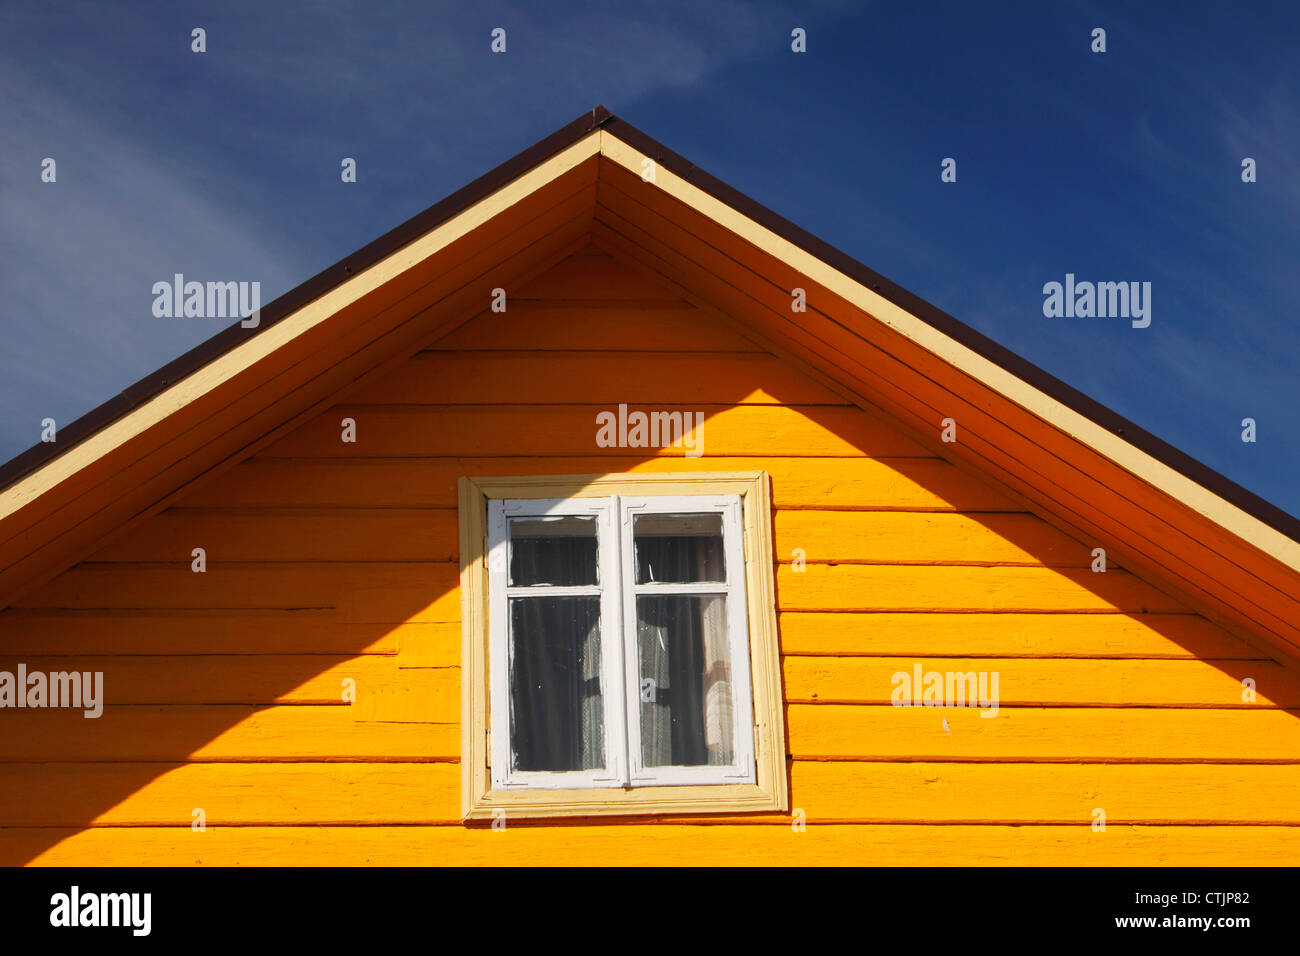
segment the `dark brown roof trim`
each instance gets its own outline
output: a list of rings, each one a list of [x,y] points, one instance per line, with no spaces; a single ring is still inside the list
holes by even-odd
[[[6,487],[171,385],[377,261],[390,254],[598,128],[602,128],[707,193],[862,284],[1065,405],[1289,537],[1300,542],[1300,520],[1109,409],[1093,399],[707,173],[653,139],[599,106],[264,307],[258,329],[245,329],[236,323],[62,429],[59,444],[39,443],[0,467],[0,488]]]

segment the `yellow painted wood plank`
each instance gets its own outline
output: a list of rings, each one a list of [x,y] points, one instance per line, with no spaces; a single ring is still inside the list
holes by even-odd
[[[566,258],[542,274],[514,288],[506,288],[507,302],[512,297],[527,299],[562,299],[576,297],[602,298],[616,301],[622,299],[640,299],[671,296],[672,292],[663,284],[649,280],[643,273],[633,270],[607,254],[591,247]]]
[[[450,571],[428,575],[430,588],[453,587],[429,604],[428,591],[417,584],[399,591],[400,576],[394,574],[393,590],[330,590],[331,575],[322,573],[319,581],[299,581],[295,600],[314,602],[322,610],[284,613],[279,621],[268,612],[204,607],[236,600],[220,589],[166,594],[159,591],[191,572],[130,565],[114,576],[109,566],[85,566],[68,573],[82,580],[82,589],[48,597],[37,594],[30,600],[84,604],[83,610],[64,611],[36,606],[0,613],[0,654],[86,654],[100,652],[132,654],[276,653],[392,653],[394,635],[407,634],[409,647],[418,641],[443,649],[442,656],[415,661],[408,654],[404,666],[448,666],[457,662],[451,637],[459,625],[458,588],[450,584]],[[804,612],[785,610],[781,616],[784,651],[799,654],[924,653],[992,655],[1203,656],[1249,660],[1261,658],[1259,652],[1193,615],[1162,614],[1123,615]],[[243,592],[244,600],[284,601],[285,593],[271,589]],[[189,608],[131,610],[133,605],[164,600]],[[412,614],[411,621],[390,624],[377,619]],[[122,605],[115,609],[89,610],[108,603]],[[347,623],[370,616],[375,624]],[[302,594],[311,584],[319,587],[317,594]],[[274,566],[259,566],[274,577]],[[245,570],[245,581],[257,575]]]
[[[200,704],[345,703],[345,691],[355,690],[356,708],[374,720],[372,695],[418,691],[434,722],[455,722],[459,713],[459,686],[457,669],[400,670],[395,656],[366,655],[360,656],[259,654],[162,656],[140,655],[56,657],[0,657],[0,670],[16,674],[19,663],[25,664],[27,674],[75,673],[81,675],[77,686],[85,686],[85,674],[102,674],[102,702],[117,705],[164,704]]]
[[[282,705],[278,706],[218,705],[129,706],[108,704],[101,718],[88,721],[78,710],[0,710],[0,761],[260,761],[328,760],[333,761],[398,761],[457,760],[460,748],[459,724],[357,722],[349,705]]]
[[[102,548],[88,559],[93,562],[125,561],[129,562],[190,561],[193,548],[204,548],[209,562],[238,561],[457,561],[457,513],[450,509],[197,509],[171,508],[142,523],[127,536]]]
[[[899,657],[909,656],[1015,657],[1100,659],[1200,659],[1243,661],[1267,661],[1261,652],[1201,617],[1190,614],[1124,614],[808,612],[785,612],[779,616],[782,651],[789,656],[850,656]],[[397,639],[398,667],[457,667],[460,661],[460,627],[459,623],[402,624],[363,650],[392,652],[392,637]],[[262,653],[293,650],[281,633],[250,649]],[[345,634],[355,634],[360,644],[375,632],[360,625],[336,625]],[[93,637],[99,632],[87,626],[79,653],[100,651]],[[0,617],[0,654],[9,647],[4,614]],[[44,646],[31,640],[23,651],[37,654]],[[204,653],[201,647],[186,647],[178,653]],[[324,654],[332,648],[312,647],[302,649]],[[339,635],[336,650],[350,651]],[[141,645],[130,653],[150,653],[150,648]],[[183,633],[175,636],[177,646],[185,639]],[[209,647],[208,654],[222,648]]]
[[[710,354],[663,351],[616,354],[602,351],[546,352],[535,351],[430,351],[419,354],[375,384],[349,395],[349,404],[532,404],[599,403],[615,407],[620,403],[673,407],[685,404],[810,404],[849,405],[846,399],[793,368],[791,364],[765,353]],[[513,343],[503,338],[498,347],[509,350]]]
[[[775,515],[776,558],[787,564],[798,547],[805,562],[858,562],[892,564],[1013,564],[1058,567],[1089,567],[1093,561],[1091,545],[1077,542],[1032,514],[993,514],[965,515],[956,513],[786,510]]]
[[[1093,809],[1104,809],[1108,825],[1187,823],[1210,825],[1300,823],[1300,806],[1293,797],[1300,784],[1300,765],[1170,765],[795,762],[791,765],[793,809],[802,810],[810,826],[831,823],[1091,823]],[[460,824],[459,769],[452,763],[145,764],[141,763],[0,764],[0,827],[59,826],[172,826],[189,824],[193,808],[203,808],[208,826],[237,825]],[[745,817],[718,815],[709,819],[720,822],[790,824],[788,813]]]
[[[454,723],[460,719],[461,702],[460,669],[455,667],[431,669],[394,669],[358,687],[357,701],[352,709],[355,720],[412,723]]]
[[[1129,614],[786,612],[779,617],[783,653],[794,656],[854,657],[957,656],[978,660],[991,657],[1076,658],[1104,667],[1107,658],[1167,658],[1267,662],[1259,651],[1198,616],[1189,614]],[[385,635],[383,647],[391,653],[393,635],[398,639],[398,667],[458,667],[460,660],[460,627],[457,622],[401,625]],[[359,625],[337,625],[361,640],[373,637],[374,631]],[[87,627],[82,654],[95,652],[94,630]],[[268,636],[269,643],[252,648],[254,652],[269,653],[282,649]],[[0,637],[0,654],[11,645]],[[184,653],[204,653],[200,647],[190,647]],[[138,647],[130,653],[149,653],[146,647]],[[175,637],[177,644],[185,639],[183,632]],[[103,622],[91,619],[96,628]]]
[[[460,823],[460,770],[455,763],[326,763],[80,763],[0,764],[0,826],[189,826],[194,808],[204,809],[207,825],[307,824]]]
[[[541,351],[587,349],[609,352],[638,352],[667,349],[693,355],[703,352],[762,352],[761,347],[681,300],[662,298],[632,302],[584,298],[565,300],[513,300],[505,313],[485,312],[434,342],[432,350],[497,350],[507,343],[510,348]]]
[[[938,673],[943,695],[952,681],[952,703],[977,700],[979,686],[1005,706],[1064,706],[1131,705],[1174,707],[1256,708],[1263,707],[1300,708],[1300,676],[1273,661],[1127,660],[930,657],[787,657],[784,661],[785,696],[789,702],[838,703],[893,703],[896,690],[902,687],[900,700],[922,702],[927,674]],[[923,680],[915,681],[918,665]]]
[[[459,666],[462,634],[460,623],[449,623],[405,628],[398,633],[398,668],[414,668]]]
[[[1131,708],[1003,707],[994,718],[984,718],[978,708],[815,704],[790,704],[787,709],[790,753],[807,758],[883,760],[1016,760],[1135,762],[1178,761],[1250,762],[1300,762],[1300,712],[1265,708],[1246,710]]]
[[[593,474],[611,472],[767,471],[771,476],[774,502],[777,508],[1020,511],[1009,499],[946,462],[935,458],[855,459],[715,456],[711,453],[699,458],[578,457],[430,458],[383,458],[371,460],[253,458],[194,489],[184,500],[184,505],[200,507],[329,507],[456,508],[456,481],[462,475]]]
[[[191,561],[193,548],[204,547],[209,561],[457,561],[457,514],[449,509],[340,509],[172,508],[146,521],[126,537],[101,549],[88,559],[93,562]],[[814,563],[839,562],[956,564],[961,563],[1044,565],[1052,567],[1088,567],[1092,561],[1091,548],[1060,533],[1035,516],[1026,514],[967,515],[935,512],[862,512],[807,510],[784,510],[776,512],[776,558],[788,564],[801,548],[803,560]]]
[[[997,656],[1261,659],[1263,653],[1203,618],[1192,614],[1101,614],[965,613],[786,612],[779,617],[783,653],[795,655],[944,655]]]
[[[91,654],[289,654],[302,653],[354,655],[363,654],[397,654],[401,639],[414,644],[426,630],[440,626],[420,623],[381,626],[335,622],[332,610],[256,611],[185,609],[142,611],[128,609],[88,610],[11,609],[0,613],[0,654],[86,655]]]
[[[31,859],[37,865],[243,865],[642,865],[673,866],[858,864],[863,865],[1291,865],[1300,855],[1300,827],[1110,827],[1102,834],[1086,826],[990,826],[828,825],[797,832],[788,827],[651,824],[624,826],[510,826],[494,831],[489,827],[214,827],[201,834],[185,828],[94,828],[82,831],[14,829],[0,848],[0,865]]]
[[[809,564],[801,573],[782,565],[777,574],[777,601],[781,611],[803,610],[920,611],[1135,611],[1151,612],[1187,610],[1183,605],[1122,570],[1097,574],[1085,569],[1057,569],[1025,567],[957,567],[937,566],[823,565]]]
[[[1213,824],[1300,824],[1300,803],[1293,798],[1300,781],[1300,765],[1157,764],[875,763],[795,761],[792,766],[792,808],[804,809],[810,826],[817,822],[1092,824],[1094,809],[1104,810],[1107,825],[1181,823]]]
[[[575,456],[627,455],[627,448],[600,448],[596,443],[598,414],[618,411],[617,405],[485,406],[379,406],[341,405],[329,410],[263,450],[267,457],[327,458],[508,455]],[[855,408],[815,406],[705,406],[679,402],[663,408],[629,406],[628,412],[688,412],[704,414],[702,455],[747,456],[769,453],[803,456],[857,457],[862,456],[930,456],[928,451],[897,430]],[[669,447],[645,448],[646,457],[684,455],[681,441]],[[346,418],[356,422],[356,441],[343,442],[341,424]]]
[[[1244,763],[1300,763],[1300,712],[1273,709],[1239,710],[1132,708],[1002,708],[995,718],[981,718],[977,709],[821,704],[788,705],[789,753],[809,759],[1109,762],[1194,761]],[[91,760],[217,761],[284,760],[457,760],[461,745],[459,724],[359,722],[348,706],[110,706],[99,720],[85,720],[78,711],[0,710],[0,762]]]
[[[213,563],[202,573],[192,572],[189,564],[80,564],[15,603],[20,608],[247,608],[332,608],[335,621],[347,622],[459,621],[458,567],[451,563]]]

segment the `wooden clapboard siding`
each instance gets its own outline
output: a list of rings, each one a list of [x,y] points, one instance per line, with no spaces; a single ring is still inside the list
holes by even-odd
[[[1006,707],[991,719],[982,719],[976,709],[818,703],[788,705],[789,748],[792,761],[943,761],[1077,763],[1161,763],[1300,764],[1300,721],[1295,710],[1114,707]],[[389,761],[458,760],[460,730],[456,724],[409,721],[357,721],[349,705],[110,705],[98,722],[85,720],[79,711],[15,711],[5,716],[14,732],[0,739],[0,763],[63,761]]]
[[[239,508],[173,508],[137,532],[98,551],[90,561],[190,562],[192,548],[202,545],[211,559],[226,561],[458,561],[457,514],[451,509]],[[797,548],[809,563],[961,564],[1086,567],[1094,560],[1089,549],[1029,514],[968,515],[903,512],[837,512],[808,510],[777,513],[775,547],[777,559],[787,563]]]
[[[982,672],[998,675],[998,695],[1002,706],[1113,706],[1245,708],[1278,707],[1300,709],[1300,677],[1272,661],[1224,662],[1209,663],[1199,660],[1111,661],[1101,667],[1093,660],[1079,659],[876,657],[819,657],[786,657],[784,670],[786,699],[792,702],[890,703],[897,686],[893,675],[913,677],[916,664],[928,671],[969,675]],[[1244,702],[1242,679],[1246,677],[1256,680],[1255,700]],[[971,678],[966,699],[976,699],[976,678]],[[905,698],[921,702],[923,689],[919,686]]]
[[[1173,658],[1238,659],[1253,660],[1262,658],[1258,650],[1194,614],[1106,614],[1082,615],[1030,613],[991,613],[783,612],[779,617],[783,651],[788,655],[829,656],[932,656],[954,648],[954,634],[960,634],[961,650],[967,657],[1124,658],[1161,659]]]
[[[15,603],[14,608],[206,609],[210,611],[260,609],[332,608],[336,619],[355,622],[452,621],[459,619],[458,572],[450,562],[249,562],[211,563],[205,573],[193,573],[187,563],[83,563]]]
[[[488,403],[507,404],[587,404],[595,402],[614,407],[620,402],[663,406],[736,404],[783,405],[847,405],[845,399],[768,353],[739,353],[721,354],[663,351],[612,354],[592,349],[543,352],[522,350],[478,351],[429,350],[415,357],[400,370],[355,396],[354,400],[377,404],[450,405]]]
[[[192,491],[185,503],[197,507],[295,507],[456,508],[456,479],[463,474],[595,474],[607,472],[732,471],[767,470],[772,478],[774,506],[779,509],[815,509],[997,512],[1023,510],[998,491],[937,458],[820,458],[815,456],[738,458],[711,454],[698,458],[636,458],[624,453],[599,458],[558,456],[545,458],[497,457],[310,459],[254,457]]]
[[[332,458],[530,455],[538,457],[573,456],[596,451],[597,415],[616,410],[607,403],[586,405],[340,405],[267,448],[266,455],[278,457]],[[927,455],[920,444],[849,406],[704,405],[684,402],[661,410],[704,415],[702,453],[735,456],[771,455],[853,457],[868,454],[887,457]],[[648,449],[648,454],[681,456],[686,452],[682,441],[672,446]],[[343,442],[341,422],[351,419],[356,425],[356,441]],[[648,413],[656,408],[642,405],[627,409]]]
[[[16,602],[14,608],[184,608],[231,609],[335,608],[338,615],[352,621],[455,621],[459,613],[458,572],[451,562],[302,562],[233,562],[213,565],[203,574],[191,574],[188,563],[84,563]],[[801,572],[784,565],[777,570],[778,607],[784,610],[1043,611],[1178,611],[1182,607],[1149,585],[1121,570],[1098,576],[1087,570],[1018,567],[837,565],[810,564]]]
[[[612,302],[596,299],[531,300],[512,298],[505,313],[492,314],[490,322],[469,322],[429,346],[432,350],[447,351],[497,350],[507,341],[511,348],[539,352],[581,350],[605,353],[659,351],[676,351],[685,354],[712,353],[762,353],[760,347],[727,327],[702,321],[695,309],[673,296],[649,300]]]
[[[86,720],[79,711],[11,711],[4,716],[13,731],[0,738],[0,763],[41,763],[51,761],[203,762],[250,761],[291,762],[322,760],[343,763],[377,761],[457,761],[461,734],[456,724],[440,723],[357,721],[350,706],[341,702],[327,705],[112,705],[112,701],[98,721]]]
[[[1112,661],[1104,669],[1087,659],[865,657],[787,656],[783,667],[786,699],[794,704],[812,702],[889,704],[895,689],[894,674],[913,675],[914,665],[944,673],[997,673],[1002,706],[1088,705],[1242,708],[1284,707],[1300,709],[1300,679],[1273,661],[1208,662],[1198,660]],[[187,655],[181,663],[171,656],[137,655],[58,657],[23,656],[29,672],[100,673],[116,704],[332,703],[341,701],[345,680],[356,683],[362,705],[373,690],[394,693],[415,690],[414,700],[430,722],[454,722],[458,716],[459,670],[445,665],[406,668],[414,673],[399,673],[388,655],[260,655],[253,669],[243,655]],[[1242,699],[1242,678],[1254,679],[1256,699],[1248,703]],[[0,657],[0,670],[15,671],[19,658]],[[381,711],[370,717],[362,707],[357,719],[386,719]],[[919,685],[914,699],[922,700]],[[970,700],[976,695],[972,679]]]
[[[866,865],[1122,865],[1137,859],[1156,865],[1233,865],[1247,852],[1253,865],[1291,865],[1300,852],[1300,828],[1292,826],[1112,826],[1104,834],[1091,832],[1087,826],[1020,826],[811,825],[799,833],[787,827],[671,823],[650,824],[515,826],[497,832],[485,827],[215,827],[200,835],[185,827],[13,829],[0,852],[15,860],[34,858],[43,866],[114,864],[127,852],[136,865],[281,866],[304,865],[366,866],[535,865],[580,864],[622,867],[634,863],[662,866],[827,865],[828,861],[850,859]]]
[[[453,562],[458,560],[457,514],[453,509],[423,508],[418,509],[232,508],[172,508],[158,516],[149,526],[98,551],[91,562],[191,562],[192,549],[202,546],[212,561],[311,562],[335,561],[418,562]]]
[[[358,703],[364,704],[374,690],[391,690],[396,685],[415,687],[433,705],[431,722],[454,722],[458,717],[459,698],[458,672],[454,669],[421,668],[414,674],[397,674],[392,655],[260,655],[251,663],[245,655],[222,654],[218,655],[187,655],[181,661],[171,656],[135,655],[58,657],[22,656],[29,672],[102,674],[103,685],[114,703],[121,705],[160,704],[327,704],[342,703],[346,680],[356,685]],[[0,670],[14,671],[19,658],[0,657]]]
[[[1300,848],[1300,679],[1114,560],[1094,573],[1092,546],[1048,524],[998,487],[937,457],[896,422],[851,406],[842,394],[676,294],[589,247],[509,293],[506,313],[483,312],[443,337],[411,347],[408,360],[339,390],[325,409],[231,469],[217,473],[0,614],[0,667],[104,672],[106,708],[96,721],[76,711],[3,710],[0,722],[0,863],[526,863],[555,856],[586,863],[1249,863],[1293,861]],[[792,804],[808,822],[799,833],[784,814],[511,823],[504,835],[459,822],[460,611],[456,482],[459,476],[756,470],[770,473]],[[704,412],[704,450],[596,448],[595,415],[618,407]],[[890,706],[894,674],[923,670],[998,673],[1000,709]],[[343,417],[356,419],[357,443],[339,440]],[[193,809],[203,808],[210,831],[190,831]],[[207,572],[191,571],[192,550],[205,549]],[[1092,831],[1093,810],[1105,810],[1108,830]]]
[[[1032,567],[832,565],[808,564],[801,572],[785,565],[779,568],[777,582],[779,606],[785,610],[892,610],[933,611],[1177,611],[1182,606],[1146,583],[1121,570],[1099,575],[1085,569],[1059,569]]]
[[[1040,765],[941,762],[873,763],[803,761],[792,764],[792,784],[803,796],[799,807],[811,823],[1020,823],[1029,814],[1041,824],[1078,824],[1100,805],[1110,805],[1109,823],[1300,824],[1300,809],[1290,797],[1300,783],[1300,765],[1213,765],[1056,764],[1048,776]],[[192,808],[204,808],[208,825],[457,825],[460,817],[460,774],[455,764],[434,762],[171,763],[161,766],[125,763],[0,764],[0,813],[13,826],[74,826],[79,823],[78,786],[131,795],[94,818],[97,826],[166,826],[189,822]],[[714,817],[714,822],[789,824],[787,815],[765,814],[760,817]],[[138,779],[151,776],[149,784],[133,790]],[[1246,801],[1236,792],[1242,788],[1251,795]]]
[[[1005,707],[992,719],[981,718],[978,708],[891,707],[887,705],[791,704],[787,711],[795,758],[846,760],[944,760],[1139,763],[1184,762],[1293,763],[1300,759],[1300,711],[1262,708],[1241,709],[1115,707],[1099,702],[1089,707]]]
[[[145,654],[168,655],[299,653],[304,654],[402,654],[402,650],[433,641],[449,627],[460,633],[458,624],[413,622],[377,629],[370,625],[337,621],[333,608],[237,611],[225,608],[218,616],[209,609],[152,609],[12,609],[0,615],[0,653],[31,655]]]
[[[933,655],[953,649],[953,634],[960,630],[964,653],[970,657],[1034,657],[1260,659],[1260,652],[1194,614],[1090,615],[991,613],[785,612],[779,615],[782,645],[787,654],[846,656],[869,654],[880,656]],[[408,622],[379,630],[365,624],[337,623],[328,608],[291,611],[225,611],[218,617],[205,610],[13,610],[0,615],[0,646],[9,654],[202,654],[317,653],[397,653],[400,663],[437,660],[440,667],[459,660],[460,622]]]

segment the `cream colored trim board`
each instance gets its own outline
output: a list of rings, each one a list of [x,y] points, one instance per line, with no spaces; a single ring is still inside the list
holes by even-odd
[[[597,153],[600,140],[595,132],[516,178],[432,230],[384,258],[184,378],[36,470],[0,494],[0,522],[99,459],[253,366],[271,353],[398,276],[416,266]]]
[[[1111,461],[1300,573],[1300,544],[1247,512],[1038,389],[909,312],[658,164],[653,184],[771,256],[781,260],[949,364],[969,374],[1019,406],[1084,443]],[[608,131],[600,130],[600,154],[640,178],[646,156]]]

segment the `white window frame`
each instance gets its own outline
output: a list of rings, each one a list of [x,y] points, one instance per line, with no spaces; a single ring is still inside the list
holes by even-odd
[[[615,495],[566,499],[495,499],[488,502],[488,583],[490,642],[490,698],[492,787],[502,790],[535,789],[551,790],[756,783],[744,537],[740,494],[720,495]],[[511,767],[509,662],[510,658],[510,598],[581,596],[600,598],[601,632],[601,679],[605,760],[602,768],[571,771],[520,771]],[[719,595],[724,598],[733,705],[731,765],[645,767],[641,751],[641,711],[636,605],[638,595]],[[725,578],[723,582],[636,584],[635,579],[634,523],[637,516],[648,514],[719,515],[722,520]],[[582,586],[513,585],[509,581],[510,519],[580,516],[594,518],[597,536],[598,584]]]

